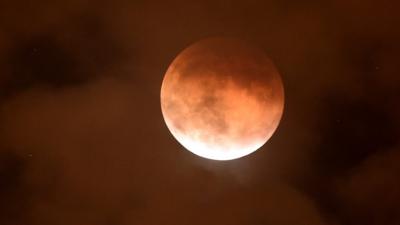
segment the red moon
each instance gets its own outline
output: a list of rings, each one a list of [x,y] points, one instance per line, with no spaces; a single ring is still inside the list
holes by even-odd
[[[284,103],[284,91],[281,78],[276,68],[270,59],[260,50],[240,40],[225,38],[213,38],[200,41],[188,47],[177,56],[169,67],[164,77],[161,89],[161,107],[163,116],[167,126],[176,140],[188,150],[197,155],[206,158],[216,160],[230,160],[242,157],[256,151],[268,141],[278,126],[283,113]]]

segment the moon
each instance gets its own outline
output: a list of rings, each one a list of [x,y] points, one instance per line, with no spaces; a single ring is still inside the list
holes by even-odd
[[[265,55],[263,51],[243,41],[229,38],[208,38],[195,43],[185,49],[173,60],[166,73],[162,83],[160,96],[161,100],[161,110],[167,127],[178,142],[189,151],[201,157],[216,160],[232,160],[248,155],[263,146],[270,138],[277,128],[282,117],[284,105],[284,89],[280,75],[270,58]]]

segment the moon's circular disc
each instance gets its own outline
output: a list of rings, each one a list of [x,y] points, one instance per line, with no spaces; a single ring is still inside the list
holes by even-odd
[[[275,131],[280,121],[283,112],[284,102],[284,94],[283,85],[279,74],[272,62],[263,52],[239,40],[224,38],[211,38],[196,43],[188,47],[177,56],[166,72],[161,89],[161,109],[167,126],[172,134],[186,149],[199,156],[210,159],[219,160],[229,160],[239,158],[255,151],[265,144]]]

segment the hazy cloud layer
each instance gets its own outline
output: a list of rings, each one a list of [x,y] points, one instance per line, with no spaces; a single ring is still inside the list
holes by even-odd
[[[394,225],[399,223],[399,181],[398,177],[400,108],[398,102],[400,96],[398,59],[400,31],[396,28],[400,22],[395,1],[366,1],[313,1],[299,2],[277,1],[197,1],[193,2],[175,1],[121,1],[107,2],[74,1],[0,2],[0,179],[0,223],[9,225],[82,224],[237,224],[312,225],[316,224],[345,225]],[[273,137],[261,150],[240,160],[220,163],[200,159],[186,151],[172,138],[163,121],[159,100],[159,93],[163,76],[170,62],[186,46],[202,38],[218,35],[242,38],[262,48],[274,61],[282,75],[285,86],[286,104],[282,123]]]

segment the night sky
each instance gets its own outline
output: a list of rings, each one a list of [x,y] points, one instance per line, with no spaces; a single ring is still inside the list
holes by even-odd
[[[0,225],[293,225],[400,225],[400,26],[399,2],[392,0],[333,0],[327,1],[249,0],[157,1],[131,0],[99,1],[77,0],[60,1],[46,0],[0,1]],[[165,124],[160,107],[160,90],[163,77],[172,60],[187,46],[202,39],[217,36],[239,38],[259,47],[273,60],[283,79],[285,90],[285,109],[281,123],[274,135],[261,149],[250,155],[237,160],[220,162],[201,158],[187,151],[173,138]]]

